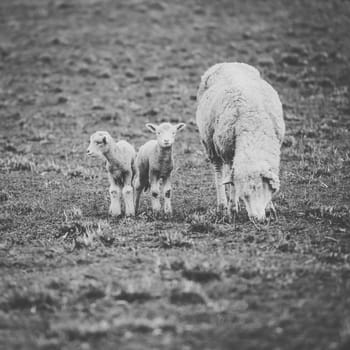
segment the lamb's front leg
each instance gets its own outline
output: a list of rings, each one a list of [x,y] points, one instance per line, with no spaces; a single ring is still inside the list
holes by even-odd
[[[111,201],[109,211],[110,215],[115,216],[120,216],[121,214],[121,201],[120,203],[121,197],[121,187],[114,183],[111,183],[109,191],[110,193],[110,197]]]
[[[227,201],[225,189],[225,185],[223,183],[223,166],[222,162],[215,162],[214,164],[215,176],[215,180],[217,195],[217,203],[218,209],[221,213],[222,212],[227,209]]]
[[[164,210],[165,214],[171,215],[172,213],[171,197],[172,195],[171,181],[170,176],[168,179],[164,180],[163,190],[164,200]]]
[[[122,190],[123,197],[125,205],[125,215],[128,216],[133,216],[135,215],[135,211],[133,194],[132,179],[132,175],[131,173],[127,173],[124,179],[124,186]]]
[[[151,189],[150,187],[152,199],[152,209],[155,214],[159,213],[161,208],[160,199],[160,181],[158,177],[154,174],[150,174],[150,181]]]

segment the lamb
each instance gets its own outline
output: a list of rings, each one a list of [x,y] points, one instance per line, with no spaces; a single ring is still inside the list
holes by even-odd
[[[135,164],[136,172],[134,181],[135,197],[135,212],[137,213],[139,206],[140,197],[142,192],[150,189],[152,196],[152,209],[155,215],[161,211],[160,196],[160,183],[162,180],[164,201],[164,213],[168,215],[172,214],[171,198],[172,194],[171,187],[171,173],[173,169],[173,151],[172,147],[175,140],[176,133],[185,127],[185,123],[180,123],[176,125],[172,125],[169,123],[163,123],[158,126],[147,122],[146,127],[157,136],[157,140],[150,140],[140,147],[136,159]]]
[[[114,216],[118,216],[122,215],[121,196],[124,200],[125,212],[125,216],[134,216],[135,214],[132,182],[135,171],[135,167],[134,165],[136,154],[134,147],[126,141],[115,142],[109,133],[105,131],[98,131],[90,136],[90,143],[86,153],[90,156],[94,155],[100,157],[106,160],[106,167],[110,184],[109,190],[111,201],[109,211],[110,215]]]
[[[244,201],[250,219],[254,222],[264,222],[266,218],[266,209],[275,211],[272,201],[272,197],[279,189],[280,185],[279,178],[280,150],[285,132],[282,105],[276,91],[263,79],[255,68],[246,64],[238,63],[223,63],[215,65],[208,69],[202,77],[197,96],[198,100],[196,119],[201,139],[210,160],[214,167],[217,196],[218,209],[231,215],[237,212],[239,199]],[[227,202],[225,185],[229,187],[228,198]]]

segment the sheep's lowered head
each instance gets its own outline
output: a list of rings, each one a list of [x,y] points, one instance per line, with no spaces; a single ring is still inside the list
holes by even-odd
[[[92,156],[98,156],[103,157],[104,154],[108,151],[110,146],[113,141],[112,137],[111,136],[108,132],[104,131],[98,131],[93,134],[92,134],[90,138],[90,142],[89,146],[87,150],[87,155]]]
[[[255,170],[248,172],[239,172],[223,182],[226,183],[234,183],[236,196],[235,200],[237,204],[240,197],[244,201],[250,220],[257,221],[262,223],[266,221],[266,210],[269,206],[273,196],[279,189],[280,184],[278,176],[272,171],[270,169],[266,170]]]
[[[155,125],[151,123],[147,123],[146,126],[151,132],[155,133],[157,137],[157,141],[160,147],[164,148],[168,148],[172,146],[175,140],[176,133],[181,130],[184,129],[185,125],[184,123],[180,123],[176,125],[173,125],[169,123],[163,123],[159,125]]]

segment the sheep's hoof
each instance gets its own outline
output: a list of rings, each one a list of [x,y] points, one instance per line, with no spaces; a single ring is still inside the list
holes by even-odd
[[[273,203],[271,201],[267,207],[267,210],[266,210],[269,215],[269,220],[274,219],[272,220],[278,221],[278,217],[277,212]]]
[[[271,221],[271,218],[267,217],[264,221],[260,221],[255,218],[251,217],[249,219],[258,231],[263,231],[268,229]]]
[[[254,219],[256,218],[250,217],[249,219],[252,224],[253,224],[258,231],[260,231],[262,227],[258,221],[259,220]]]

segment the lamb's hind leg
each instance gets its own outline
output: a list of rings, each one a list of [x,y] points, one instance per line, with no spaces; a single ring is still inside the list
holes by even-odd
[[[137,215],[139,207],[140,197],[142,192],[144,188],[140,182],[140,178],[139,174],[136,174],[134,181],[134,189],[135,193],[134,197],[135,209],[135,215]]]
[[[231,222],[235,223],[236,216],[238,212],[239,209],[238,204],[238,200],[236,197],[236,193],[235,188],[233,183],[231,182],[229,185],[229,198],[228,213]]]
[[[214,164],[215,177],[215,181],[217,196],[217,205],[218,209],[220,212],[224,212],[227,208],[227,201],[225,189],[225,185],[223,183],[223,163],[220,161],[215,161]]]
[[[121,205],[120,201],[121,197],[121,187],[114,183],[111,183],[109,191],[110,193],[110,197],[111,201],[109,211],[110,215],[115,216],[120,216],[121,214]]]
[[[125,206],[125,215],[128,216],[134,216],[135,214],[134,200],[133,195],[132,179],[132,175],[133,174],[129,173],[125,176],[124,182],[124,186],[122,192],[124,200]]]
[[[160,182],[158,178],[155,174],[150,174],[149,179],[150,177],[150,183],[151,189],[150,187],[151,192],[152,200],[151,198],[152,204],[152,209],[154,214],[159,214],[161,208],[160,199]]]
[[[172,195],[171,181],[170,178],[169,178],[164,181],[163,189],[164,199],[164,210],[165,214],[170,215],[172,214],[171,195]]]

